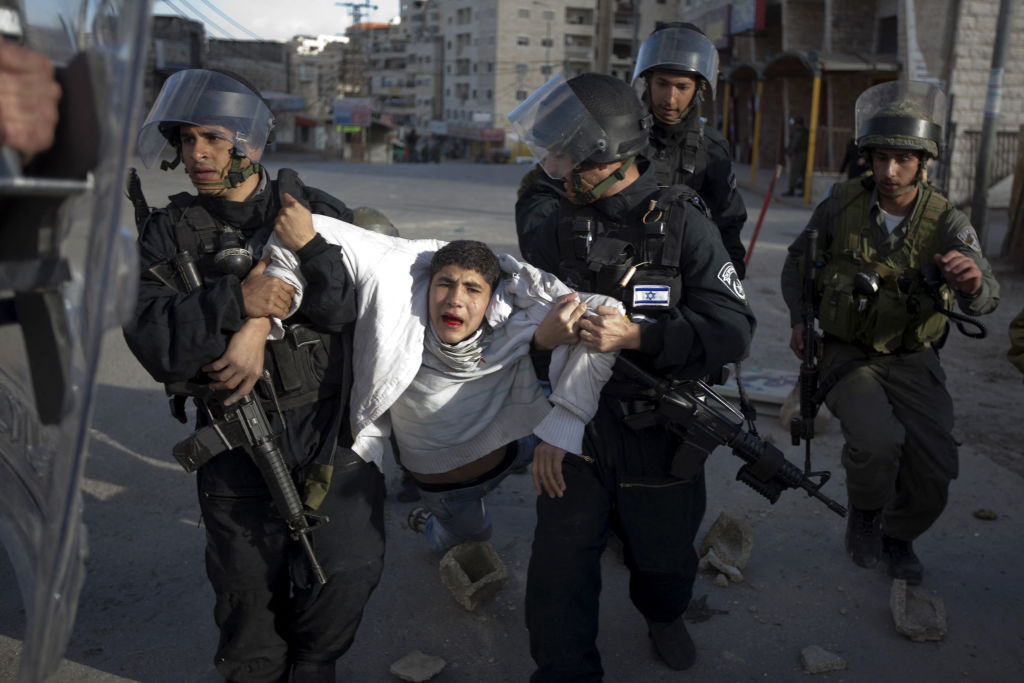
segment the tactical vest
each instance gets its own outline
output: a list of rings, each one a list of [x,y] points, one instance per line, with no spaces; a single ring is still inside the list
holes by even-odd
[[[946,331],[947,318],[936,311],[935,296],[926,285],[920,269],[923,264],[930,263],[933,254],[941,251],[939,219],[951,206],[947,199],[922,182],[919,189],[920,195],[905,225],[905,235],[898,247],[888,254],[882,254],[873,244],[872,231],[877,229],[871,216],[872,192],[861,178],[837,184],[834,190],[839,203],[837,232],[827,252],[821,255],[824,263],[816,279],[819,296],[819,321],[824,332],[845,341],[864,344],[881,353],[919,350],[940,339]],[[855,282],[877,274],[878,289],[874,295],[856,291]],[[946,311],[952,308],[953,291],[943,283],[936,293]]]
[[[579,207],[563,201],[559,209],[558,236],[560,259],[558,276],[568,285],[580,291],[604,294],[619,299],[630,313],[657,314],[676,306],[682,294],[682,281],[679,265],[686,224],[681,202],[689,201],[706,213],[706,208],[692,189],[683,184],[660,190],[646,201],[652,204],[639,224],[622,224],[611,221],[591,206]]]
[[[662,146],[663,142],[653,137],[651,160],[655,167],[656,178],[659,185],[664,187],[679,184],[685,184],[697,190],[701,188],[708,165],[708,153],[703,131],[703,122],[695,116],[694,121],[687,129],[683,137],[682,145]]]
[[[261,382],[256,384],[256,390],[267,412],[286,411],[333,396],[346,384],[346,373],[351,372],[344,360],[345,349],[343,336],[319,331],[312,326],[298,312],[284,322],[284,339],[266,342],[264,366],[273,379],[276,397],[270,396]],[[221,249],[225,235],[238,235],[251,253],[258,255],[270,234],[269,230],[261,230],[248,243],[238,231],[217,221],[207,210],[194,202],[195,197],[187,192],[171,196],[171,204],[166,210],[173,223],[178,249],[192,254],[195,259],[200,281],[206,286],[225,276],[213,259]]]

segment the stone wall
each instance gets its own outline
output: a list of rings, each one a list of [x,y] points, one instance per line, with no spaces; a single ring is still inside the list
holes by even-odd
[[[969,154],[965,138],[966,131],[981,131],[1000,0],[962,0],[951,64],[949,93],[952,97],[951,119],[956,125],[957,138],[953,141],[948,188],[950,199],[957,203],[970,202],[973,189],[973,177],[977,158]],[[1024,9],[1018,6],[1014,13],[1013,26],[1008,33],[1007,53],[1005,58],[1000,113],[996,126],[996,131],[1017,131],[1024,122]]]

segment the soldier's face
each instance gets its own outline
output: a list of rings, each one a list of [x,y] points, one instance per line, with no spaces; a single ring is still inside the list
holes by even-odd
[[[489,284],[478,271],[447,264],[432,277],[428,294],[428,315],[439,338],[447,344],[457,344],[474,334],[482,325],[492,292]]]
[[[696,78],[675,73],[654,71],[648,79],[648,86],[652,112],[659,120],[669,124],[677,123],[691,103],[697,91],[698,83]]]
[[[230,140],[230,132],[219,126],[182,126],[179,130],[182,149],[182,159],[186,172],[200,194],[220,195],[228,189],[222,186],[216,187],[210,183],[221,183],[227,176],[230,169],[233,144]],[[248,159],[243,159],[242,165],[248,165]]]
[[[872,170],[880,194],[888,196],[895,196],[903,194],[916,182],[921,163],[920,157],[915,151],[907,150],[880,148],[874,148],[871,153]]]

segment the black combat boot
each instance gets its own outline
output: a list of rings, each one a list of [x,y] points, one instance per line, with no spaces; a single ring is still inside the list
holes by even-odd
[[[887,536],[882,536],[882,552],[887,564],[889,576],[895,579],[902,579],[911,585],[917,585],[921,583],[923,576],[923,566],[913,550],[912,542],[897,539]]]
[[[845,539],[845,548],[856,565],[866,568],[870,568],[876,566],[880,560],[882,548],[881,519],[880,510],[866,511],[850,506]]]
[[[696,651],[694,643],[687,630],[683,617],[679,616],[674,622],[659,622],[648,619],[649,635],[659,656],[671,668],[677,670],[685,670],[692,667],[696,659]]]

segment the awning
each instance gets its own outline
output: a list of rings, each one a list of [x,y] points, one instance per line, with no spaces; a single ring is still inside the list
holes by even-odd
[[[303,127],[316,127],[320,124],[318,121],[312,118],[304,116],[295,116],[295,125]]]

